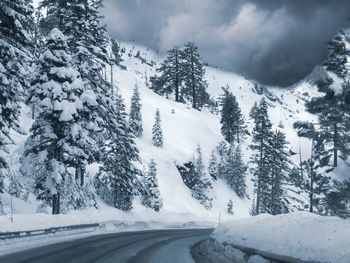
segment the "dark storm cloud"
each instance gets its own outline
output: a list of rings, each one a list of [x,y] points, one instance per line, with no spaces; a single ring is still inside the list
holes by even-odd
[[[248,76],[268,85],[289,85],[301,79],[311,71],[314,65],[322,62],[327,55],[326,43],[338,30],[349,25],[347,18],[350,17],[350,0],[105,0],[105,16],[111,33],[121,40],[134,40],[142,44],[164,51],[176,45],[181,45],[188,40],[196,42],[200,49],[201,55],[207,62]]]

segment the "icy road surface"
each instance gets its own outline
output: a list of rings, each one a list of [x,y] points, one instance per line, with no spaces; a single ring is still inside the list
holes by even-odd
[[[70,263],[84,263],[93,262],[100,263],[108,262],[121,263],[125,262],[136,263],[192,263],[194,262],[190,254],[190,247],[197,242],[204,239],[208,239],[214,229],[181,229],[177,230],[154,230],[129,232],[99,235],[71,241],[53,244],[19,252],[0,257],[0,262],[12,263],[16,262],[37,263],[54,263],[59,262]]]

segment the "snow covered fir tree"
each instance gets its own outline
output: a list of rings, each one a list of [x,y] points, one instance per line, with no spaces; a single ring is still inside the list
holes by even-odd
[[[129,116],[129,124],[133,131],[136,137],[138,137],[142,136],[143,130],[142,122],[141,109],[140,97],[139,93],[138,88],[139,87],[135,86],[133,95],[131,99],[131,104]]]
[[[161,126],[161,120],[160,113],[159,109],[157,109],[155,115],[155,121],[152,130],[152,142],[155,147],[157,147],[162,148],[164,143],[163,140],[163,132]]]
[[[325,233],[332,235],[341,227],[345,234],[349,228],[350,205],[350,28],[322,35],[325,39],[334,34],[324,45],[328,50],[311,73],[287,88],[266,82],[279,71],[278,82],[285,77],[283,63],[289,63],[282,53],[278,59],[271,53],[271,60],[260,63],[260,52],[244,65],[242,57],[246,49],[264,41],[243,42],[244,34],[240,34],[241,42],[231,43],[231,33],[225,35],[231,44],[212,46],[228,28],[239,26],[247,15],[242,11],[259,12],[256,2],[237,10],[241,16],[212,34],[204,29],[201,35],[186,33],[194,30],[187,13],[169,20],[167,31],[159,24],[159,41],[147,41],[159,46],[144,47],[138,38],[126,42],[134,24],[128,22],[133,16],[122,16],[126,10],[113,13],[111,8],[121,8],[120,3],[114,4],[100,0],[13,0],[0,0],[0,240],[2,233],[75,225],[100,224],[109,229],[110,225],[126,228],[155,226],[159,227],[214,226],[234,239],[244,229],[253,235],[246,239],[266,236],[265,227],[275,223],[276,233],[305,221],[305,225],[338,223],[330,234],[325,227],[312,236],[318,238]],[[189,24],[180,37],[171,23],[180,23],[181,18]],[[231,61],[221,62],[228,46],[236,51]],[[264,72],[256,80],[249,74]],[[144,38],[153,38],[151,32],[144,31]],[[229,72],[234,62],[238,73]],[[122,35],[118,27],[129,27]],[[272,32],[263,31],[274,42]],[[143,5],[139,3],[132,8],[135,12]],[[203,35],[211,37],[203,44]],[[252,222],[252,228],[247,227],[246,222]],[[225,222],[235,220],[237,225]],[[143,12],[149,15],[145,5]],[[138,23],[145,18],[139,16]],[[254,227],[261,221],[260,228]]]
[[[10,129],[19,129],[18,119],[20,112],[20,103],[23,99],[25,92],[29,85],[30,64],[33,58],[31,53],[33,48],[33,41],[31,38],[31,26],[33,22],[32,14],[33,9],[29,1],[23,1],[5,1],[0,4],[0,70],[0,151],[1,155],[0,160],[0,192],[4,193],[4,186],[3,181],[9,167],[7,161],[3,156],[8,152],[7,145],[12,142],[10,135]],[[0,198],[0,215],[3,211],[3,205],[1,195]]]
[[[152,158],[149,164],[148,174],[147,172],[147,174],[143,176],[143,178],[142,182],[145,189],[145,193],[143,194],[141,202],[144,206],[152,209],[157,212],[159,212],[160,208],[163,206],[162,201],[159,190],[157,176],[157,169],[155,161]]]
[[[31,175],[35,171],[34,187],[37,198],[53,206],[53,213],[59,213],[60,208],[60,197],[69,199],[67,205],[76,209],[84,205],[84,199],[81,195],[79,185],[83,187],[83,182],[73,182],[73,176],[67,169],[74,168],[76,174],[85,168],[86,163],[94,159],[93,155],[97,150],[97,143],[90,138],[90,133],[94,132],[94,126],[90,126],[91,131],[86,127],[90,120],[84,116],[97,108],[97,102],[93,100],[86,100],[85,96],[93,94],[90,90],[85,90],[79,72],[74,69],[66,41],[66,37],[55,27],[47,38],[47,49],[40,58],[36,76],[32,84],[34,101],[37,102],[40,110],[31,128],[32,135],[28,139],[24,155],[23,170]]]

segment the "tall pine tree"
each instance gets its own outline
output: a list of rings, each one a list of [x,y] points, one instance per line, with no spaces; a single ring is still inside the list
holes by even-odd
[[[71,184],[72,175],[68,168],[75,168],[75,176],[80,172],[77,168],[84,169],[85,165],[93,160],[98,148],[96,141],[92,140],[90,135],[97,129],[97,124],[90,122],[89,115],[93,113],[98,105],[91,91],[85,89],[79,73],[73,67],[65,36],[57,29],[53,29],[47,39],[47,48],[40,58],[33,84],[33,96],[39,105],[40,111],[33,124],[31,130],[32,134],[27,141],[23,166],[30,161],[30,166],[22,169],[25,173],[34,174],[35,178],[35,191],[38,199],[53,206],[53,213],[60,213],[60,195],[63,199],[70,198],[74,199],[74,203],[70,203],[74,209],[84,208],[84,201],[78,197],[81,191],[75,183]]]
[[[141,137],[143,132],[142,122],[141,109],[140,96],[139,91],[137,86],[135,86],[132,98],[131,99],[131,105],[129,117],[129,125],[133,131],[134,135],[137,137]]]
[[[350,139],[350,134],[347,126],[350,120],[350,80],[349,76],[350,72],[350,30],[341,30],[329,43],[328,47],[329,51],[328,57],[324,63],[325,70],[328,70],[328,78],[318,82],[318,90],[325,94],[324,96],[313,98],[307,105],[308,111],[318,116],[322,131],[322,134],[325,144],[330,147],[329,151],[333,152],[333,166],[337,168],[338,162],[338,151],[342,153],[342,158],[345,159],[350,155],[350,148],[346,142]]]
[[[208,95],[206,91],[207,83],[204,79],[205,69],[200,56],[198,52],[198,47],[192,42],[187,42],[184,46],[183,52],[184,62],[184,70],[186,73],[184,77],[184,95],[190,97],[192,102],[192,107],[196,109],[200,109],[209,99]]]
[[[168,50],[166,59],[162,62],[160,68],[156,69],[160,76],[154,76],[150,78],[152,84],[151,87],[157,94],[164,95],[164,94],[168,97],[170,94],[175,93],[175,101],[180,102],[180,91],[183,78],[184,74],[184,69],[183,65],[182,52],[177,46],[175,48]]]
[[[119,95],[116,104],[117,110],[117,115],[115,120],[117,129],[116,133],[116,137],[110,139],[106,144],[104,152],[103,165],[100,169],[97,180],[99,181],[99,185],[107,188],[108,196],[112,197],[114,206],[119,209],[125,211],[131,211],[133,207],[132,203],[135,195],[142,189],[141,185],[137,176],[140,175],[140,170],[136,167],[135,162],[140,162],[138,151],[136,147],[132,130],[128,127],[126,119],[125,107],[120,96]],[[101,189],[97,189],[98,193],[102,193]]]
[[[297,128],[298,136],[307,138],[311,140],[311,156],[307,160],[302,162],[301,169],[305,170],[307,174],[301,174],[303,175],[298,181],[299,187],[305,191],[309,196],[309,212],[315,212],[314,208],[316,208],[324,203],[325,203],[325,198],[328,192],[329,188],[330,178],[326,174],[324,168],[328,166],[331,155],[325,148],[322,130],[321,132],[316,129],[314,124],[300,121],[293,124],[296,130]]]
[[[221,127],[221,132],[225,138],[230,144],[236,141],[239,143],[243,137],[246,132],[245,122],[237,101],[235,96],[230,92],[226,89],[224,89],[225,94],[222,101],[221,118],[220,122],[222,126]]]
[[[253,172],[255,177],[256,207],[255,205],[256,214],[269,211],[269,195],[270,191],[269,186],[269,178],[270,172],[269,157],[270,147],[269,140],[271,136],[271,131],[272,125],[269,119],[268,114],[268,105],[265,99],[263,97],[258,105],[256,102],[250,112],[250,116],[254,121],[253,135],[251,148],[255,152],[252,156],[252,161],[255,165]]]
[[[31,32],[33,23],[32,12],[33,14],[32,2],[29,0],[15,0],[11,1],[1,1],[0,4],[0,192],[4,191],[2,182],[4,177],[4,172],[8,165],[3,155],[8,151],[6,145],[11,142],[9,133],[11,128],[18,129],[18,119],[20,108],[19,104],[25,91],[29,86],[28,79],[30,71],[29,66],[32,61],[33,42],[31,38]],[[0,211],[2,209],[0,202]]]
[[[290,202],[289,199],[290,198],[287,186],[292,182],[289,177],[291,169],[290,168],[291,163],[290,159],[290,155],[286,149],[287,147],[287,142],[285,136],[285,134],[280,131],[274,131],[271,136],[270,141],[270,147],[271,145],[269,156],[271,173],[270,178],[270,183],[271,187],[270,194],[270,201],[268,211],[272,214],[278,214],[290,212],[288,207]]]

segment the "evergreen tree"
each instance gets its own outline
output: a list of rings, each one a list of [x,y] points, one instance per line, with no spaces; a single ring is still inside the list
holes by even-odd
[[[163,147],[163,134],[161,126],[160,112],[158,108],[156,111],[155,118],[155,122],[152,129],[152,142],[154,146],[161,148]]]
[[[143,180],[142,181],[143,185],[146,190],[146,192],[142,197],[141,202],[144,206],[152,209],[157,212],[158,212],[163,205],[159,190],[157,176],[157,170],[155,161],[152,159],[149,165],[149,170],[147,174],[143,176]]]
[[[270,147],[269,140],[271,137],[271,131],[272,125],[269,119],[268,114],[268,105],[265,99],[263,97],[258,105],[256,102],[250,112],[250,116],[254,121],[253,135],[251,148],[255,152],[252,156],[252,161],[255,165],[253,172],[255,176],[256,196],[256,214],[269,211],[270,190],[269,185],[269,180],[270,170],[269,159]]]
[[[245,175],[246,169],[247,169],[242,160],[242,156],[240,147],[239,146],[235,147],[231,145],[227,152],[225,165],[224,172],[224,178],[230,186],[236,193],[240,198],[243,198],[246,194],[246,188]]]
[[[192,180],[193,180],[192,196],[198,200],[199,200],[202,205],[209,211],[212,207],[212,198],[208,198],[208,193],[212,186],[209,180],[206,176],[202,159],[202,154],[200,146],[196,149],[196,155],[194,161],[194,171]]]
[[[21,198],[22,197],[23,189],[23,184],[22,186],[20,177],[13,174],[9,177],[10,181],[8,192],[11,195],[17,198]]]
[[[97,108],[88,117],[94,122],[98,121],[98,127],[93,134],[89,134],[91,138],[99,143],[99,148],[94,154],[94,158],[97,162],[103,154],[101,148],[103,151],[104,142],[117,136],[116,132],[118,129],[114,120],[117,114],[113,99],[113,87],[102,77],[102,71],[106,64],[110,64],[107,48],[108,40],[106,28],[101,22],[102,18],[100,11],[102,7],[102,0],[57,0],[49,1],[45,0],[41,3],[41,7],[47,9],[46,16],[42,19],[42,23],[47,30],[56,25],[67,37],[67,42],[69,49],[73,55],[73,64],[76,65],[84,85],[84,89],[91,90],[94,94],[94,98],[97,102]],[[84,168],[79,163],[77,163],[79,174],[77,177],[84,181]]]
[[[324,63],[325,68],[329,71],[335,73],[338,77],[344,78],[349,76],[350,67],[349,63],[350,53],[350,49],[348,45],[350,40],[349,30],[340,30],[333,38],[328,44],[328,49],[329,51],[327,60]]]
[[[307,110],[312,113],[317,115],[318,117],[322,132],[322,136],[325,144],[330,147],[329,152],[333,152],[333,166],[337,168],[338,162],[338,152],[340,151],[342,154],[341,158],[346,159],[350,154],[350,148],[346,142],[350,139],[350,134],[347,126],[350,119],[350,80],[349,76],[350,72],[350,35],[349,30],[341,30],[329,43],[328,47],[329,51],[328,57],[324,64],[325,69],[328,70],[328,78],[317,83],[319,91],[325,94],[324,96],[313,98],[307,105]]]
[[[167,97],[173,93],[175,94],[175,101],[180,101],[184,102],[190,99],[193,108],[200,109],[205,104],[210,102],[209,94],[206,92],[207,84],[204,78],[205,70],[196,46],[191,41],[185,44],[183,50],[176,47],[168,51],[166,58],[157,70],[158,74],[150,78],[151,84],[151,89],[155,91],[157,94],[164,95]]]
[[[6,145],[11,142],[9,133],[11,128],[18,129],[18,119],[20,107],[19,103],[23,98],[23,94],[29,86],[28,79],[30,71],[29,66],[32,60],[32,47],[33,43],[31,37],[31,32],[33,23],[32,14],[33,10],[31,1],[27,0],[15,0],[11,1],[1,1],[0,4],[0,91],[0,192],[4,192],[2,180],[5,176],[3,172],[9,167],[4,158],[4,154],[8,152]],[[2,210],[1,203],[0,204],[0,210]]]
[[[35,191],[37,198],[47,204],[52,204],[53,213],[59,213],[60,197],[71,199],[76,201],[69,204],[76,209],[82,208],[84,204],[83,200],[77,198],[81,189],[74,183],[70,182],[72,174],[68,170],[75,167],[76,176],[84,169],[86,164],[94,159],[93,154],[97,152],[97,145],[90,135],[94,133],[98,127],[96,123],[91,122],[89,116],[96,110],[97,103],[93,96],[92,91],[85,89],[79,73],[73,67],[65,36],[57,29],[53,29],[47,40],[47,48],[40,58],[33,84],[32,95],[39,104],[40,111],[31,128],[32,134],[27,141],[24,160],[23,165],[30,163],[30,167],[25,167],[21,170],[30,176],[32,172],[35,177]],[[62,207],[63,211],[67,207]]]
[[[314,212],[314,208],[315,208],[325,202],[325,196],[329,190],[329,186],[330,178],[326,176],[324,172],[324,168],[328,165],[331,155],[325,148],[322,132],[316,130],[315,126],[311,123],[298,121],[300,122],[294,123],[294,128],[296,128],[298,132],[298,136],[307,138],[311,140],[311,155],[309,159],[303,162],[301,169],[306,170],[306,175],[298,180],[301,188],[308,193],[309,197],[309,206],[310,212]]]
[[[223,178],[224,176],[226,164],[227,158],[227,153],[228,149],[225,141],[221,141],[217,147],[217,149],[219,156],[219,160],[217,170],[218,168],[218,176],[219,178]]]
[[[122,57],[120,50],[120,48],[116,40],[112,38],[111,37],[112,51],[114,57],[112,62],[116,65],[120,65],[123,60]]]
[[[227,213],[231,215],[233,215],[234,214],[233,209],[233,203],[231,199],[230,199],[227,205]]]
[[[4,192],[4,184],[3,179],[4,175],[3,177],[1,173],[0,174],[0,194],[3,194]],[[0,215],[1,215],[5,214],[3,201],[1,195],[0,196]]]
[[[135,86],[133,95],[131,99],[131,105],[129,117],[129,125],[133,131],[134,135],[137,137],[141,137],[142,135],[143,129],[142,124],[141,107],[139,91],[137,86]]]
[[[200,56],[198,52],[198,47],[192,42],[187,42],[184,46],[183,52],[184,62],[184,70],[186,73],[184,77],[184,87],[185,87],[183,92],[184,96],[190,97],[192,102],[192,108],[199,109],[208,101],[209,97],[206,91],[207,83],[204,79],[205,69]]]
[[[226,89],[224,89],[225,94],[222,101],[221,118],[220,122],[222,126],[221,127],[221,133],[230,144],[236,141],[240,143],[241,138],[243,137],[246,132],[245,122],[237,101],[235,96],[230,92]]]
[[[326,195],[326,206],[327,214],[333,216],[338,216],[344,218],[349,218],[350,216],[350,181],[349,179],[342,182],[334,180],[333,183],[333,189],[329,191]]]
[[[185,73],[183,65],[182,52],[177,46],[175,48],[168,50],[166,59],[162,62],[160,68],[157,69],[157,72],[161,75],[157,76],[157,75],[150,78],[151,84],[151,89],[155,91],[158,94],[162,95],[166,94],[167,98],[170,94],[175,93],[175,101],[180,102],[180,90],[182,81]]]
[[[134,197],[142,188],[137,176],[140,172],[135,165],[134,162],[140,162],[138,151],[136,147],[132,130],[127,126],[125,108],[122,100],[119,96],[116,104],[117,110],[117,115],[115,120],[117,129],[115,138],[111,138],[107,143],[104,152],[104,161],[103,165],[100,169],[98,176],[98,181],[105,185],[109,193],[108,196],[112,197],[114,205],[117,208],[124,211],[132,211],[132,204]],[[101,194],[101,188],[97,190]]]
[[[214,151],[212,151],[210,156],[208,168],[208,172],[211,177],[215,180],[217,180],[218,172],[218,165],[216,156]]]
[[[287,144],[285,134],[280,131],[274,131],[271,136],[270,141],[271,150],[270,153],[270,164],[271,174],[270,178],[271,182],[270,201],[269,212],[274,215],[289,212],[289,199],[288,190],[286,186],[292,182],[289,177],[290,173],[290,165],[291,163],[290,158],[290,154],[286,150]]]

